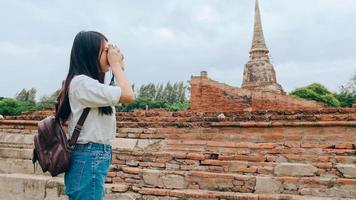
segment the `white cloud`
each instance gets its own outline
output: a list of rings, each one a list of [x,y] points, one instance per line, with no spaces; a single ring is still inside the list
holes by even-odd
[[[155,32],[159,35],[157,36],[163,39],[172,40],[176,39],[175,38],[175,33],[173,29],[165,27],[162,27],[158,28]]]
[[[204,5],[206,6],[202,6],[201,10],[194,16],[193,17],[193,21],[200,22],[211,22],[215,20],[218,16],[216,16],[213,10],[209,5]]]
[[[238,67],[224,69],[220,69],[215,67],[212,67],[207,69],[208,75],[208,77],[214,80],[236,87],[241,87],[242,81],[243,68],[236,68]]]
[[[322,84],[326,86],[329,90],[333,91],[337,91],[339,88],[339,86],[346,84],[351,77],[352,73],[356,72],[356,59],[352,59],[348,60],[327,60],[311,62],[302,62],[304,61],[296,62],[280,63],[275,66],[276,71],[277,75],[277,79],[284,87],[286,91],[290,91],[298,87],[304,86],[313,83],[317,82]]]
[[[0,71],[0,96],[12,96],[23,88],[37,87],[39,96],[53,92],[65,77],[68,69],[70,49],[75,34],[81,30],[96,30],[104,33],[112,42],[117,43],[125,54],[128,75],[131,81],[138,85],[143,83],[185,80],[190,79],[190,75],[198,75],[202,70],[206,70],[211,78],[236,86],[240,86],[244,64],[248,61],[248,52],[251,45],[252,35],[254,3],[250,0],[198,0],[194,1],[184,0],[117,1],[111,0],[103,2],[91,1],[26,1],[0,1],[0,31],[2,35],[0,39]],[[340,85],[346,83],[356,68],[356,63],[354,49],[356,45],[355,35],[356,25],[349,20],[356,19],[356,0],[260,0],[263,24],[267,45],[270,49],[277,74],[277,79],[287,91],[305,85],[310,82],[319,82],[324,84],[333,91]]]

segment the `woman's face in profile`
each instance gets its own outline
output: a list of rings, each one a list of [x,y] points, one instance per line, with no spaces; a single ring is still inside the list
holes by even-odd
[[[99,52],[99,56],[100,70],[101,72],[105,72],[109,71],[110,65],[109,67],[109,63],[107,58],[108,50],[108,42],[104,40],[103,40],[100,51]]]

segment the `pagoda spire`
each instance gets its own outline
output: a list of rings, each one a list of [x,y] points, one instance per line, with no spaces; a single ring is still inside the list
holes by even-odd
[[[252,45],[250,53],[252,54],[255,52],[263,52],[267,54],[269,51],[267,48],[264,37],[261,19],[259,4],[259,0],[256,0],[255,3],[255,8],[254,27],[253,38]]]
[[[255,8],[254,27],[252,45],[250,52],[250,58],[248,62],[245,66],[243,76],[242,88],[251,90],[256,91],[271,92],[279,94],[285,94],[285,93],[281,85],[277,83],[275,70],[273,66],[270,62],[269,55],[268,56],[269,51],[267,48],[264,37],[262,26],[260,10],[259,5],[259,0],[255,0]]]

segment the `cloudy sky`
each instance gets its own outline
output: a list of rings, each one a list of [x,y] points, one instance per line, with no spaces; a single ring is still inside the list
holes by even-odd
[[[243,67],[247,61],[252,38],[254,0],[154,0],[58,1],[12,0],[10,1],[0,1],[0,96],[13,97],[21,89],[35,87],[38,91],[37,97],[51,93],[60,86],[68,71],[70,50],[75,34],[82,30],[96,30],[106,35],[111,42],[118,44],[125,56],[127,73],[130,81],[136,85],[145,84],[150,82],[161,83],[189,80],[191,75],[198,75],[202,70],[206,70],[212,79],[239,87],[242,82]],[[335,91],[349,80],[356,69],[356,0],[260,0],[262,19],[265,37],[277,75],[277,80],[288,93],[295,88],[316,82],[326,85],[330,90]]]

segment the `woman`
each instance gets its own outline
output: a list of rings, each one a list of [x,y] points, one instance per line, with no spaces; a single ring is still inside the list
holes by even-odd
[[[84,123],[76,144],[71,154],[70,167],[69,171],[65,173],[64,179],[65,185],[65,194],[69,196],[69,200],[98,200],[103,199],[105,189],[104,184],[109,167],[111,163],[112,151],[111,144],[116,134],[116,127],[115,106],[118,102],[123,103],[129,103],[134,101],[134,94],[124,70],[124,58],[119,49],[108,42],[107,38],[103,34],[92,31],[81,31],[75,37],[71,51],[69,71],[64,84],[59,107],[56,114],[63,122],[68,121],[68,127],[69,139],[71,136],[75,126],[84,108],[90,107],[91,109]],[[104,74],[111,69],[116,81],[116,85],[108,85]]]

